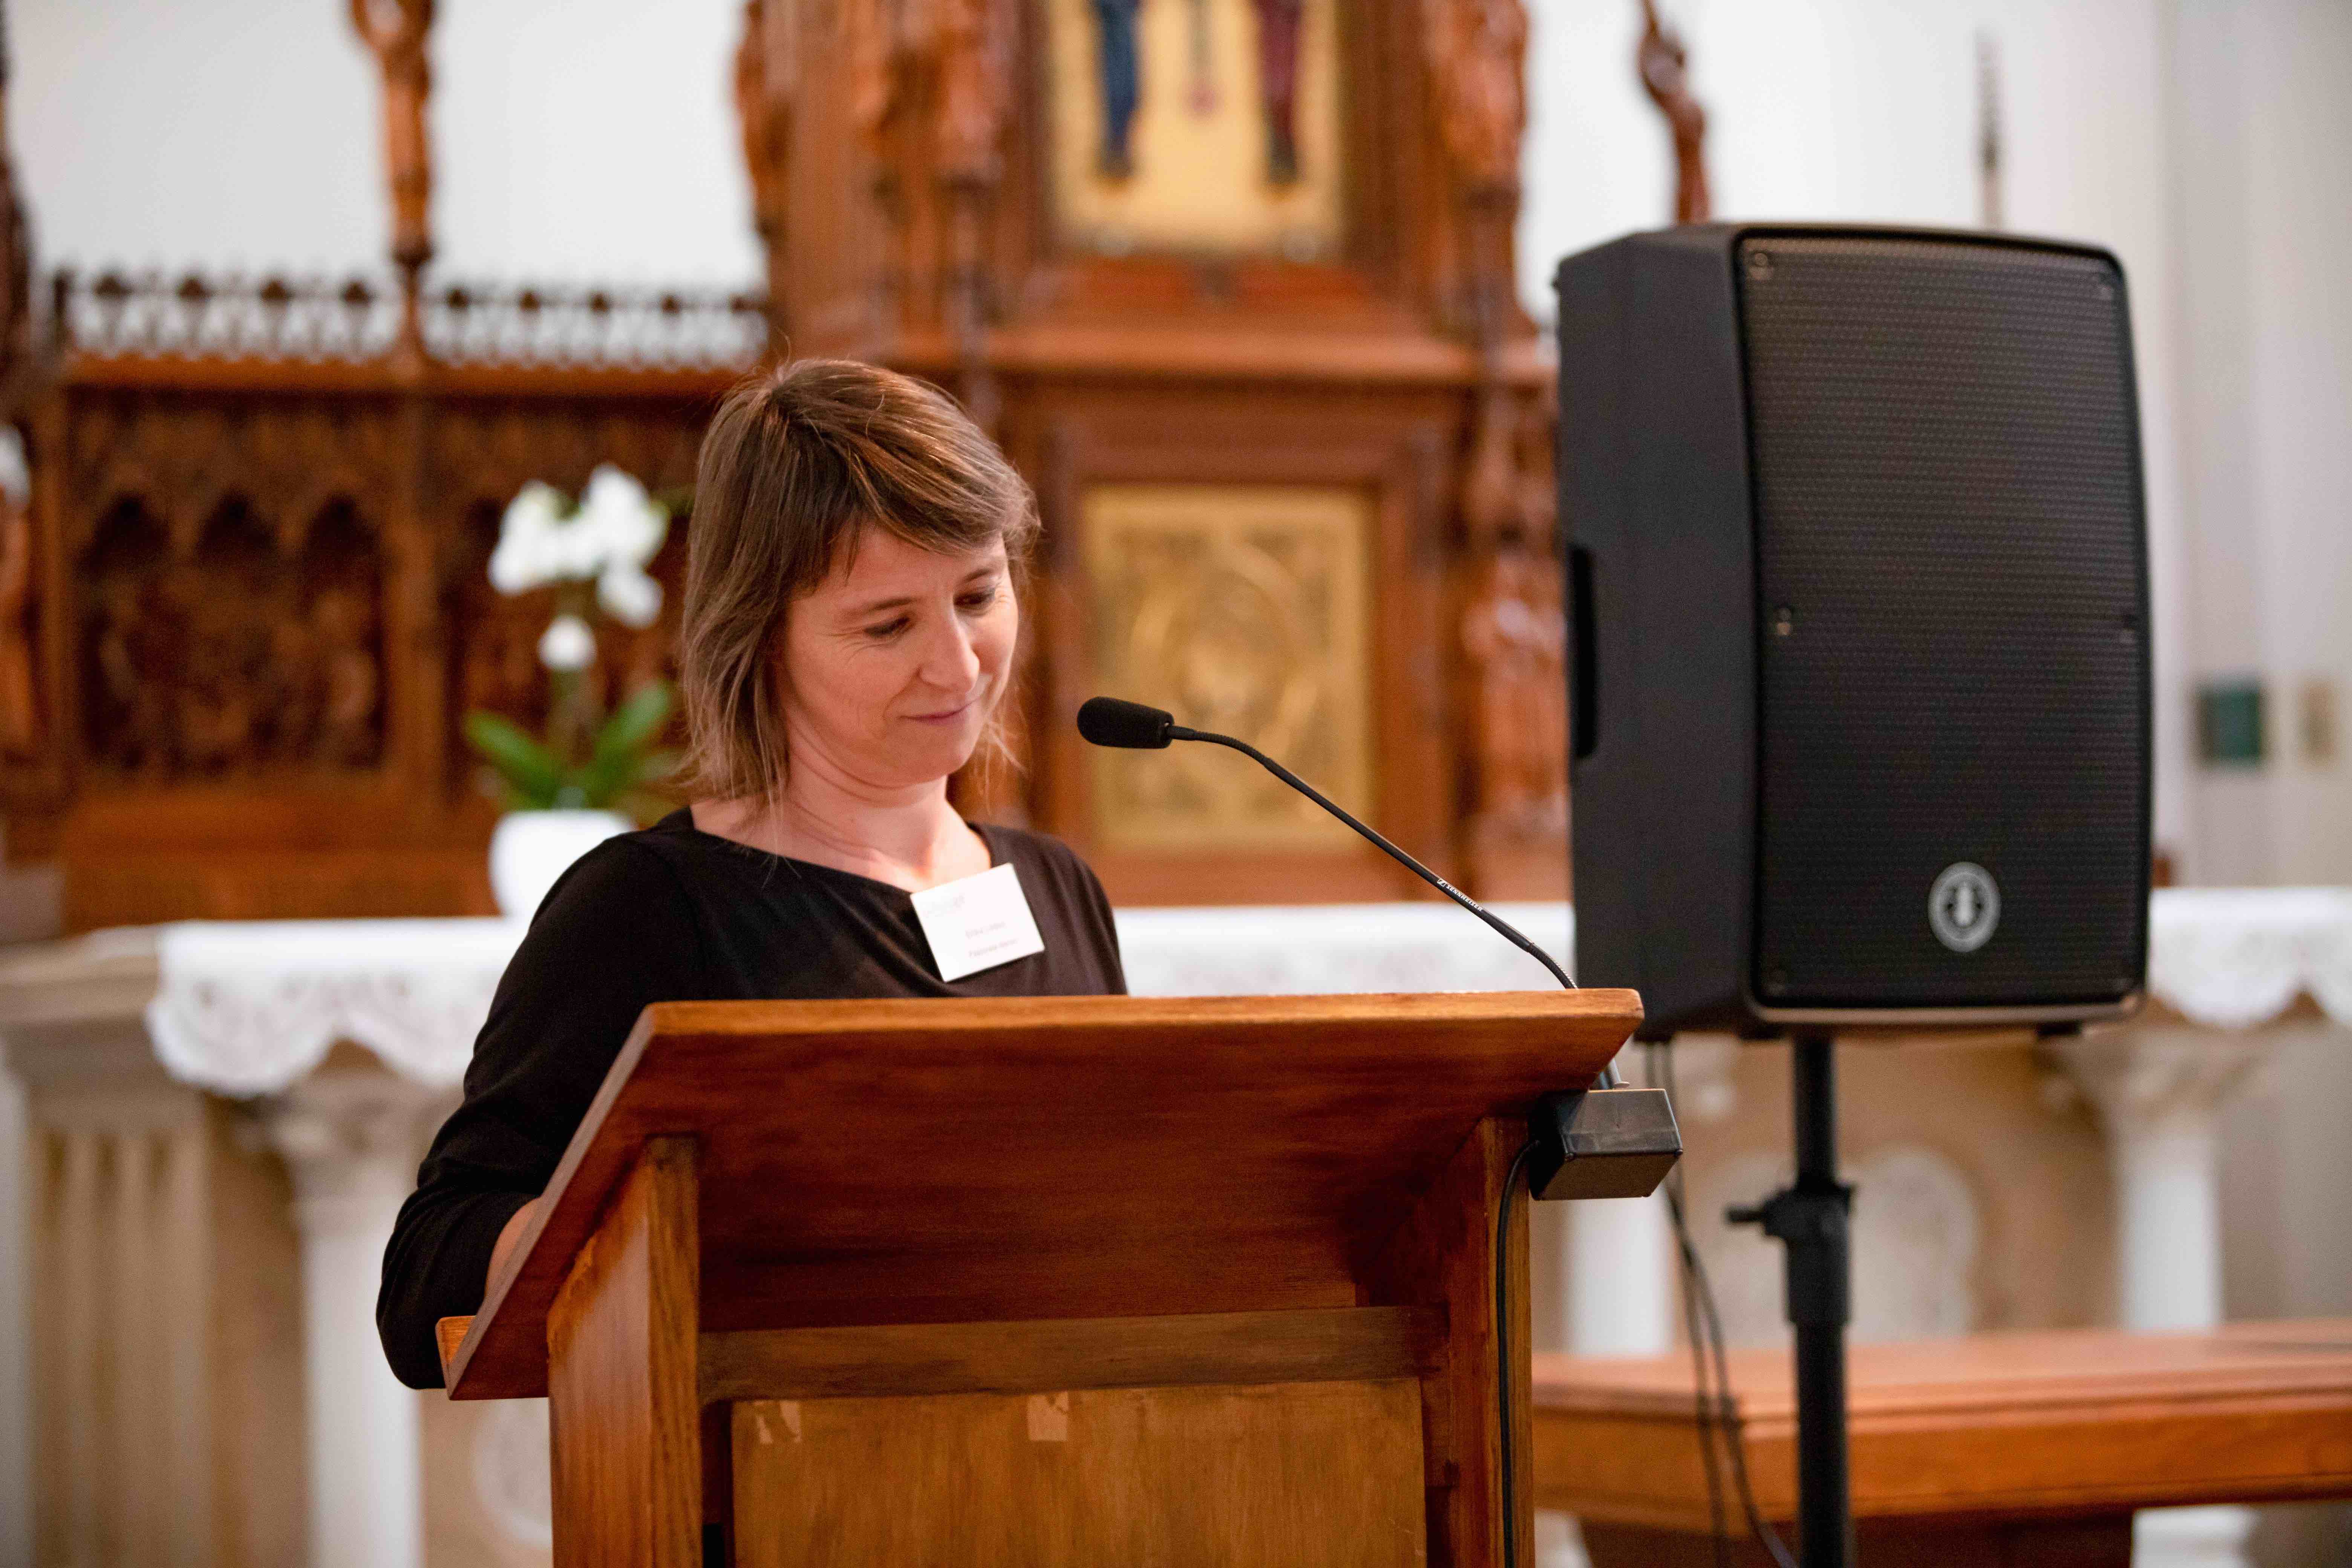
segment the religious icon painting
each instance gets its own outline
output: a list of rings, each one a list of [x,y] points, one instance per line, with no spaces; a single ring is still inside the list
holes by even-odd
[[[1342,234],[1338,0],[1044,0],[1047,26],[1052,189],[1057,229],[1063,243],[1100,255],[1153,252],[1273,255],[1307,262],[1336,257]]]

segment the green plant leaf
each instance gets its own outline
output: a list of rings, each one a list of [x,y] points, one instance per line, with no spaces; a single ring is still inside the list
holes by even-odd
[[[625,758],[615,763],[593,762],[573,772],[568,778],[564,791],[569,804],[593,809],[607,809],[625,785],[628,760]]]
[[[646,784],[656,782],[673,772],[678,760],[675,752],[647,753],[622,752],[600,759],[570,774],[570,780],[587,798],[587,804],[602,808],[609,806],[618,798]]]
[[[673,692],[668,681],[656,679],[638,689],[614,709],[599,731],[593,745],[597,762],[623,753],[638,752],[657,735],[672,712]]]
[[[598,731],[591,762],[570,775],[566,782],[576,786],[587,805],[604,809],[643,783],[661,776],[676,765],[671,753],[646,753],[646,746],[661,730],[669,714],[673,695],[667,682],[656,681],[640,689],[622,704]]]
[[[478,710],[465,716],[462,728],[468,743],[496,770],[508,785],[512,806],[541,810],[551,806],[564,782],[562,768],[549,750],[500,715]]]

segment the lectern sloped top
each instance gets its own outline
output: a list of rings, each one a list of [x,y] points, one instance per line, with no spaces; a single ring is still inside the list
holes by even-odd
[[[646,1009],[571,1143],[530,1227],[449,1363],[455,1398],[538,1396],[548,1387],[547,1316],[569,1270],[647,1138],[684,1133],[699,1141],[700,1323],[713,1331],[1356,1307],[1364,1268],[1482,1118],[1524,1113],[1543,1092],[1585,1086],[1641,1019],[1633,992],[1573,992],[1191,998],[1095,997],[665,1004]]]

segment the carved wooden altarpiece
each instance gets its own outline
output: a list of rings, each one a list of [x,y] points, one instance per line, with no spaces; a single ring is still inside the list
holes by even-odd
[[[46,326],[46,377],[21,416],[33,475],[28,601],[0,639],[26,656],[32,700],[8,731],[30,738],[0,761],[11,856],[56,854],[64,861],[69,927],[188,917],[488,912],[481,849],[495,810],[457,732],[460,714],[482,706],[536,721],[544,695],[534,647],[548,605],[494,595],[484,571],[504,503],[531,478],[577,489],[595,463],[616,461],[658,489],[690,487],[702,422],[717,395],[761,352],[766,327],[756,300],[436,289],[420,305],[426,360],[402,364],[399,290],[111,276],[53,280]],[[667,637],[659,626],[614,636],[598,668],[617,689],[665,668]],[[653,567],[675,590],[684,564],[682,528]]]
[[[449,913],[488,910],[482,849],[495,810],[457,732],[471,707],[535,717],[541,604],[493,595],[481,570],[504,502],[529,479],[576,489],[598,461],[617,461],[659,490],[685,486],[714,398],[766,352],[856,355],[937,379],[997,436],[1038,491],[1047,540],[1030,597],[1016,738],[1024,763],[958,782],[966,806],[1059,832],[1088,854],[1121,902],[1415,897],[1421,884],[1259,786],[1239,757],[1186,758],[1158,782],[1098,769],[1071,728],[1080,700],[1118,685],[1282,749],[1412,850],[1487,894],[1558,896],[1565,879],[1562,696],[1545,363],[1512,274],[1526,24],[1520,0],[751,0],[734,75],[744,154],[768,260],[767,298],[460,287],[428,276],[431,170],[414,33],[431,23],[429,0],[364,0],[352,18],[383,70],[396,278],[383,284],[66,275],[11,295],[5,383],[33,473],[29,507],[0,517],[0,796],[10,857],[62,859],[68,926],[213,916]],[[671,619],[608,647],[599,668],[616,687],[665,668]],[[688,518],[654,564],[675,610]]]
[[[1153,699],[1284,751],[1414,852],[1492,892],[1559,895],[1565,879],[1562,704],[1544,362],[1512,270],[1526,26],[1520,0],[1421,0],[1369,7],[1325,0],[751,0],[740,75],[778,329],[794,352],[866,357],[938,379],[989,423],[1038,490],[1047,539],[1026,651],[1027,776],[968,791],[984,809],[1015,809],[1079,844],[1122,901],[1412,897],[1419,886],[1361,845],[1304,822],[1237,757],[1097,759],[1071,728],[1076,705],[1100,689]]]

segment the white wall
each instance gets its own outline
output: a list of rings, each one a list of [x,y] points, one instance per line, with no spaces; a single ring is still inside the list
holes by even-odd
[[[467,275],[751,286],[764,280],[732,103],[733,55],[740,26],[741,0],[463,0],[442,6],[438,27],[446,267]]]
[[[11,7],[11,133],[43,261],[347,272],[381,268],[388,242],[375,66],[351,29],[344,0],[22,0]],[[444,275],[509,279],[749,285],[761,275],[730,101],[740,0],[465,0],[441,6],[434,44],[435,222]]]
[[[1974,36],[1981,27],[1998,40],[2003,73],[2007,226],[2104,243],[2119,254],[2131,283],[2147,462],[2158,687],[2157,836],[2190,882],[2352,882],[2352,734],[2331,765],[2305,762],[2294,743],[2295,690],[2313,678],[2332,682],[2343,729],[2352,722],[2352,292],[2341,287],[2352,245],[2352,4],[2315,0],[1663,0],[1690,43],[1695,86],[1710,110],[1710,165],[1722,217],[1874,219],[1967,226],[1976,224]],[[1547,316],[1549,270],[1560,255],[1666,219],[1672,174],[1665,132],[1632,73],[1640,10],[1634,0],[1538,4],[1532,54],[1521,271],[1531,308]],[[2193,688],[2202,678],[2261,676],[2270,690],[2271,763],[2255,774],[2201,769],[2194,760]]]
[[[2352,249],[2352,6],[2336,0],[2179,0],[2174,85],[2185,117],[2200,133],[2179,141],[2177,242],[2182,259],[2189,536],[2194,542],[2189,657],[2199,676],[2261,675],[2270,692],[2271,763],[2258,774],[2205,773],[2196,781],[2197,876],[2212,882],[2352,882],[2352,756],[2317,766],[2301,756],[2294,731],[2295,689],[2315,677],[2333,683],[2342,720],[2352,699],[2352,302],[2344,287]]]
[[[256,0],[197,5],[158,0],[23,0],[9,8],[11,138],[42,261],[347,269],[376,263],[389,241],[384,199],[380,195],[372,71],[339,6],[323,0]]]
[[[2161,0],[1661,0],[1688,45],[1694,87],[1709,111],[1708,169],[1719,218],[1867,220],[1969,227],[1978,225],[1977,33],[1988,29],[1998,44],[2002,80],[2006,227],[2103,244],[2119,255],[2130,286],[2147,452],[2158,691],[2158,841],[2171,846],[2189,837],[2189,742],[2184,668],[2178,416],[2178,281],[2167,136],[2166,10]],[[1664,124],[1634,79],[1641,6],[1633,0],[1538,4],[1531,7],[1530,129],[1525,157],[1520,271],[1530,309],[1549,319],[1550,272],[1559,257],[1631,230],[1659,226],[1671,216],[1672,156]]]

